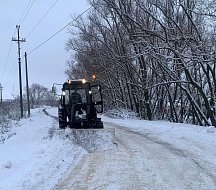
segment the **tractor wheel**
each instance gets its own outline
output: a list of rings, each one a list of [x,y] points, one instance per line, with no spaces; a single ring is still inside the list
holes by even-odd
[[[68,126],[67,125],[65,122],[59,121],[59,127],[60,129],[64,129]]]
[[[97,128],[104,128],[103,123],[100,119],[97,119],[97,123],[96,121],[97,125],[96,124]]]

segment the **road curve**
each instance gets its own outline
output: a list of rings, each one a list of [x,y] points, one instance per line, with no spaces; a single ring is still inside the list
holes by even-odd
[[[114,126],[110,123],[105,123],[106,128],[115,128],[115,140],[118,145],[118,147],[111,150],[94,152],[84,155],[77,165],[73,167],[69,173],[55,188],[55,190],[119,190],[182,190],[211,190],[216,189],[216,184],[215,171],[210,171],[207,164],[202,162],[194,156],[187,152],[176,148],[169,144],[162,142],[155,138],[150,138],[147,132],[143,135],[120,126]]]

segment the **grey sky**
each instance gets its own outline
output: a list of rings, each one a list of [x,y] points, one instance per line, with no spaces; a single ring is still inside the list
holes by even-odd
[[[16,25],[20,23],[20,37],[26,38],[26,42],[22,44],[21,48],[22,62],[22,72],[23,76],[22,79],[23,87],[25,86],[24,59],[24,52],[29,52],[46,40],[72,20],[70,16],[76,16],[88,9],[89,5],[86,0],[31,0],[21,0],[17,1],[7,0],[0,0],[0,32],[1,36],[0,45],[0,83],[2,83],[3,88],[3,99],[12,97],[11,94],[19,94],[19,87],[18,76],[17,43],[14,42],[10,43],[13,36],[17,38]],[[28,56],[29,78],[29,84],[38,83],[43,85],[48,88],[50,88],[54,82],[61,83],[65,81],[66,77],[64,73],[66,62],[69,56],[65,50],[65,44],[68,38],[67,30],[64,30],[38,49]],[[22,19],[19,21],[23,14],[27,6],[30,2],[34,2],[28,14],[21,24]],[[31,31],[34,27],[53,4],[57,1],[55,5],[33,32]],[[8,54],[10,46],[11,48],[10,54]]]

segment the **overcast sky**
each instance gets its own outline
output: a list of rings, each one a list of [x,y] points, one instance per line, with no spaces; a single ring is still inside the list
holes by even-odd
[[[25,67],[24,60],[24,52],[28,53],[66,25],[72,20],[70,16],[77,16],[90,7],[87,0],[20,0],[16,1],[12,0],[0,0],[0,38],[1,36],[0,45],[0,82],[3,87],[3,99],[12,98],[11,94],[19,95],[18,64],[17,43],[11,41],[13,36],[17,38],[16,24],[20,25],[20,38],[26,38],[26,42],[21,44],[22,66],[22,75],[23,73],[22,82],[24,88],[25,86],[25,75],[24,71]],[[65,50],[65,44],[69,36],[66,29],[63,31],[32,53],[28,56],[29,78],[29,84],[38,83],[50,89],[53,83],[63,83],[67,78],[64,72],[66,68],[66,62],[70,55]],[[34,27],[40,22],[40,23],[34,30]],[[49,9],[51,9],[47,15],[46,14]],[[32,6],[28,13],[31,4]],[[41,22],[39,21],[44,17]]]

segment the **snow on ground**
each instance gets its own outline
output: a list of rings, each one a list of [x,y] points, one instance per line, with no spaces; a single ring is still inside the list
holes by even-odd
[[[120,190],[124,189],[129,190],[194,190],[216,190],[216,169],[215,154],[214,150],[215,146],[215,134],[211,127],[212,134],[209,130],[203,127],[190,125],[177,124],[166,122],[153,122],[137,120],[129,120],[111,119],[103,116],[105,128],[115,128],[115,141],[119,147],[106,151],[97,151],[90,154],[86,154],[82,158],[66,177],[61,180],[54,190],[85,189],[91,190],[95,189],[106,190]]]
[[[58,130],[58,125],[57,120],[47,115],[43,112],[43,108],[32,110],[31,117],[26,119],[22,119],[17,126],[12,129],[11,134],[13,134],[9,139],[5,140],[3,144],[0,144],[0,190],[51,190],[60,180],[66,176],[68,172],[80,165],[88,156],[94,158],[94,154],[88,154],[97,150],[105,150],[114,149],[115,145],[112,143],[113,133],[105,132],[90,132],[74,131],[70,129],[62,130]],[[190,158],[197,158],[194,162],[197,160],[200,168],[205,167],[215,174],[216,162],[216,154],[215,150],[216,142],[216,129],[213,127],[205,127],[183,124],[179,124],[162,121],[146,121],[133,119],[113,119],[103,116],[102,119],[105,125],[105,130],[111,130],[110,126],[116,129],[127,128],[127,131],[140,134],[154,143],[164,145],[167,149],[175,147],[176,153],[190,155],[194,155]],[[57,116],[57,108],[45,108],[50,115]],[[121,186],[109,184],[109,189],[121,189]],[[138,161],[144,159],[142,155],[137,152],[135,156],[139,156]],[[117,171],[111,171],[118,174],[118,164],[116,159],[115,167]],[[109,152],[105,151],[108,161],[110,157]],[[113,152],[118,155],[117,148]],[[108,168],[109,163],[105,163]],[[210,190],[215,188],[211,186]],[[140,139],[133,139],[137,141]],[[99,155],[101,153],[95,153]]]
[[[69,168],[77,163],[82,156],[88,152],[96,150],[106,150],[113,147],[112,138],[113,138],[110,133],[92,132],[87,132],[83,133],[82,131],[75,132],[71,129],[61,130],[58,129],[58,123],[56,119],[45,114],[43,110],[45,108],[39,108],[31,111],[31,118],[23,119],[10,131],[10,138],[5,140],[0,146],[0,190],[30,190],[28,189],[37,190],[48,190],[52,188],[65,173],[67,173]],[[57,108],[53,108],[47,107],[46,110],[51,116],[57,116]],[[7,134],[4,135],[8,138]]]
[[[104,116],[102,120],[106,122],[111,123],[115,126],[121,126],[129,128],[133,132],[142,134],[146,137],[155,142],[162,143],[166,145],[166,147],[176,146],[176,149],[185,151],[190,154],[194,155],[197,159],[202,161],[204,165],[205,162],[212,163],[212,165],[216,166],[216,153],[215,149],[216,145],[216,128],[212,126],[208,127],[187,124],[177,123],[173,123],[165,121],[148,121],[132,119],[128,120],[122,119],[112,119]]]
[[[32,110],[32,115],[30,118],[21,120],[16,128],[12,129],[16,134],[2,144],[0,144],[0,190],[9,190],[50,189],[61,177],[68,169],[71,165],[76,163],[85,152],[83,149],[71,143],[69,139],[65,138],[65,139],[60,136],[53,133],[57,126],[55,120],[45,115],[41,109]]]

